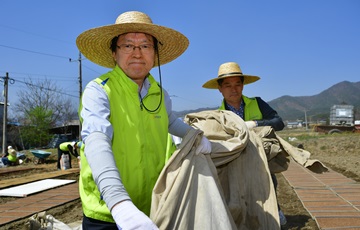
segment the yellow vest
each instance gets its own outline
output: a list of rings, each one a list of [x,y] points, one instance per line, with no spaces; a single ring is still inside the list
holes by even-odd
[[[113,127],[114,132],[112,142],[112,151],[125,188],[135,205],[146,214],[150,215],[151,200],[152,190],[163,167],[167,159],[168,123],[168,115],[166,109],[163,92],[161,106],[154,112],[148,112],[140,103],[138,92],[138,85],[129,78],[125,74],[117,65],[113,70],[94,80],[105,89],[109,99],[111,115],[109,119]],[[88,217],[103,221],[114,222],[113,218],[104,201],[100,198],[100,194],[92,177],[91,170],[84,154],[83,146],[80,151],[81,157],[80,188],[80,192],[84,213]],[[155,109],[159,104],[161,92],[157,83],[151,75],[147,76],[151,84],[148,93],[143,99],[143,104],[150,110]]]
[[[17,154],[15,149],[9,149],[8,151],[9,155],[7,157],[10,162],[16,162],[17,158]]]
[[[256,98],[250,98],[243,95],[242,98],[245,104],[244,113],[244,121],[258,120],[262,120],[263,117],[257,102]],[[223,100],[222,104],[219,108],[219,110],[225,110],[225,100]]]
[[[69,151],[68,145],[71,145],[72,142],[64,142],[59,145],[60,150],[65,151]]]

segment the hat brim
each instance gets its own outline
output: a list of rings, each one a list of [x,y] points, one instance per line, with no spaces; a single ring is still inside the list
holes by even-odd
[[[244,85],[252,83],[260,79],[260,77],[251,75],[244,75],[234,74],[230,74],[222,77],[218,77],[210,80],[203,84],[202,88],[214,89],[218,89],[219,85],[218,84],[218,80],[227,78],[231,77],[240,76],[238,77],[242,76],[244,77],[244,81],[243,83]]]
[[[82,33],[77,37],[76,42],[77,46],[80,51],[86,58],[95,63],[108,68],[113,68],[116,64],[113,58],[111,48],[110,50],[111,40],[116,36],[127,33],[144,33],[154,36],[158,41],[158,46],[160,62],[161,65],[168,63],[180,56],[187,48],[189,44],[188,39],[181,33],[172,29],[162,26],[144,23],[124,23],[120,24],[109,25],[90,29]],[[154,66],[158,66],[157,60],[156,58]]]

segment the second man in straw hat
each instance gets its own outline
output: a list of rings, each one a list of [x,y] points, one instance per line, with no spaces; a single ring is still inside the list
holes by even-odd
[[[230,110],[242,118],[245,122],[246,126],[250,129],[259,126],[271,126],[276,131],[282,130],[284,126],[282,119],[274,109],[270,107],[271,106],[259,97],[250,98],[242,94],[244,85],[252,83],[260,79],[258,76],[249,75],[243,74],[239,65],[233,61],[221,64],[218,71],[218,76],[206,82],[203,86],[204,88],[213,89],[218,89],[223,96],[223,100],[219,110]],[[279,216],[281,225],[285,225],[287,221],[279,205]],[[277,180],[275,174],[271,174],[275,189],[277,186]]]
[[[114,24],[91,29],[80,34],[77,39],[77,46],[86,58],[104,67],[112,68],[112,70],[89,83],[84,90],[80,112],[80,118],[82,122],[82,129],[81,133],[85,148],[81,155],[80,192],[84,214],[82,229],[158,229],[149,217],[152,190],[166,160],[166,152],[168,133],[182,137],[192,128],[177,118],[172,111],[171,99],[166,91],[162,87],[160,65],[173,61],[187,49],[189,43],[187,38],[179,32],[163,26],[153,24],[150,18],[142,12],[133,11],[120,14]],[[211,144],[204,136],[196,151],[203,153],[211,153]],[[156,82],[149,71],[155,66],[159,66],[160,83]]]
[[[284,124],[281,118],[274,109],[273,109],[264,101],[259,97],[250,98],[242,94],[244,85],[252,83],[260,79],[258,76],[249,75],[243,74],[238,64],[234,62],[228,62],[219,66],[218,77],[212,79],[203,84],[203,88],[214,89],[218,89],[224,97],[222,104],[219,109],[232,111],[241,117],[249,128],[253,128],[257,126],[270,126],[277,131],[284,129]]]

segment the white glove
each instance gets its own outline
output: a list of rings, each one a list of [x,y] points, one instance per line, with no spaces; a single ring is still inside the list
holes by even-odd
[[[210,154],[211,152],[211,144],[209,140],[204,136],[202,136],[201,142],[197,148],[196,150],[196,154],[202,153],[205,154]]]
[[[255,121],[245,121],[245,123],[249,130],[250,129],[255,128],[257,125]]]
[[[129,200],[125,200],[118,204],[113,207],[111,213],[116,223],[118,228],[124,230],[132,230],[136,229],[153,230],[158,230],[158,227],[154,224],[152,220],[142,212]]]

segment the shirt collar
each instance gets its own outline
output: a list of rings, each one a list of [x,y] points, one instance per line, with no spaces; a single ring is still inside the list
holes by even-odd
[[[244,110],[245,104],[243,100],[242,99],[240,106],[240,107],[241,108],[237,109],[229,104],[225,101],[226,105],[226,106],[229,110],[233,112],[239,116],[243,119],[244,119]]]

